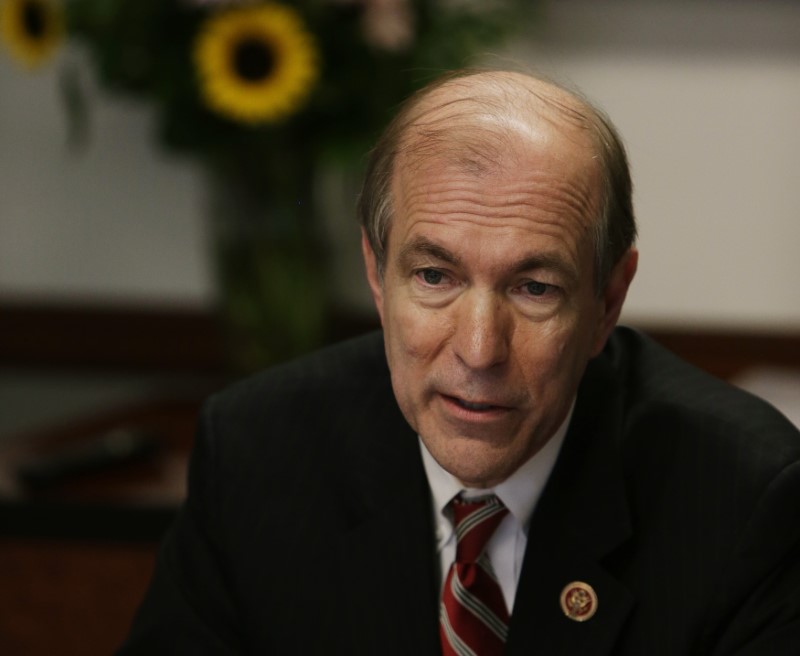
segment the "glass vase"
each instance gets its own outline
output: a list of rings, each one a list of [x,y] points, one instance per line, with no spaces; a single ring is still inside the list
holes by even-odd
[[[326,280],[326,253],[315,205],[313,176],[292,180],[288,188],[271,190],[234,176],[218,172],[210,176],[209,196],[212,248],[217,284],[218,306],[231,365],[235,371],[246,373],[298,356],[321,345],[325,340],[329,301]]]

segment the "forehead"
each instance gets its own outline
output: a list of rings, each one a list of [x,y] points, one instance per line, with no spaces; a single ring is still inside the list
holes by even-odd
[[[582,231],[589,229],[598,216],[601,193],[601,169],[592,140],[585,132],[547,122],[537,125],[527,124],[521,127],[504,125],[502,129],[484,124],[456,125],[426,141],[423,134],[416,135],[420,142],[398,157],[393,179],[392,192],[396,221],[415,220],[427,212],[441,212],[440,220],[456,212],[462,205],[466,212],[485,213],[485,219],[495,215],[509,219],[516,215],[569,224]]]
[[[407,156],[408,161],[436,154],[476,151],[481,157],[496,147],[535,145],[554,139],[561,142],[553,149],[564,149],[570,142],[594,150],[597,125],[592,108],[577,96],[553,84],[517,73],[487,73],[451,80],[434,89],[412,106],[407,115],[401,138],[400,157]]]
[[[446,107],[450,115],[443,120],[429,120],[411,135],[416,141],[397,158],[392,183],[393,220],[389,227],[388,250],[398,256],[407,251],[410,244],[431,239],[468,257],[473,264],[501,269],[513,260],[531,260],[543,255],[562,264],[562,269],[571,271],[575,279],[592,274],[593,225],[599,214],[602,174],[594,140],[587,129],[550,115],[529,117],[490,115],[485,113],[452,115],[453,106]]]
[[[443,171],[455,169],[480,179],[490,176],[499,179],[528,176],[535,186],[536,179],[556,176],[579,188],[583,193],[600,195],[600,156],[595,128],[590,116],[591,112],[579,99],[549,84],[515,74],[485,76],[479,75],[463,80],[455,80],[435,90],[416,107],[409,119],[409,125],[401,139],[394,167],[393,191],[402,193],[401,188],[417,178],[434,178]]]
[[[437,237],[482,242],[482,251],[510,249],[555,248],[578,269],[583,269],[593,241],[593,225],[599,216],[604,190],[599,144],[589,111],[578,99],[554,87],[517,76],[487,78],[479,76],[434,89],[410,115],[394,163],[391,190],[392,218],[387,235],[388,251],[434,229]]]

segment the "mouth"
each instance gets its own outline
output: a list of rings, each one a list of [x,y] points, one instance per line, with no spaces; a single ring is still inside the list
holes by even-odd
[[[509,407],[486,401],[470,400],[448,395],[442,395],[445,400],[451,405],[455,407],[466,411],[470,413],[489,414],[493,414],[509,410]]]

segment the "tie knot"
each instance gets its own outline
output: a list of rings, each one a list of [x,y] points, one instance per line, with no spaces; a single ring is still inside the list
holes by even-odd
[[[502,520],[509,511],[495,495],[488,495],[477,499],[465,500],[459,496],[453,500],[452,505],[457,543],[456,550],[456,561],[461,563],[476,562],[480,557],[485,549],[488,542]]]

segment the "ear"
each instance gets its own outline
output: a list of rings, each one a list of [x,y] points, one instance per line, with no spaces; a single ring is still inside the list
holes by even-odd
[[[361,247],[366,269],[367,279],[371,290],[372,296],[382,324],[383,326],[383,281],[379,270],[376,256],[371,246],[365,230],[362,227],[361,234]]]
[[[605,345],[619,318],[628,290],[637,270],[638,264],[638,251],[634,248],[630,248],[620,259],[612,271],[602,297],[603,313],[598,324],[592,353],[592,357],[598,355]]]

